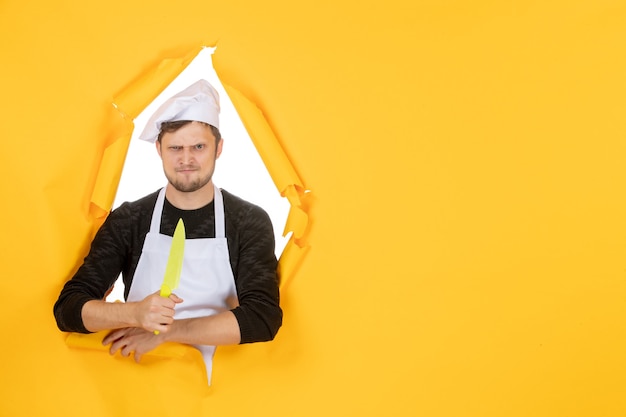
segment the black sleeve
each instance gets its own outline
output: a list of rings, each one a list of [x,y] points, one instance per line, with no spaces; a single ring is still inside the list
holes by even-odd
[[[275,248],[274,233],[270,219],[266,212],[257,206],[248,205],[245,210],[241,210],[235,220],[238,238],[237,242],[236,266],[234,270],[235,280],[239,302],[239,306],[232,310],[240,326],[241,338],[241,343],[249,343],[273,340],[282,323],[282,311],[279,305],[279,292],[277,274],[277,260],[274,252]]]
[[[110,214],[101,227],[92,242],[90,250],[83,263],[72,278],[65,284],[53,309],[57,325],[61,331],[90,333],[84,326],[81,313],[84,303],[96,299],[101,300],[116,281],[126,262],[129,251],[130,229],[129,225],[131,217],[129,204],[125,203]]]

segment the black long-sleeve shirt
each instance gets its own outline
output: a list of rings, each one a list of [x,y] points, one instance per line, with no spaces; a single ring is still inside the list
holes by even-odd
[[[259,207],[222,190],[226,223],[225,228],[231,266],[240,305],[232,310],[239,324],[242,343],[273,340],[282,323],[282,311],[279,305],[279,292],[276,272],[277,262],[274,252],[275,244],[272,225],[267,213]],[[88,333],[82,321],[81,310],[86,301],[103,298],[121,273],[125,286],[125,297],[127,297],[142,250],[145,237],[149,230],[152,214],[159,191],[134,202],[126,203],[111,212],[95,236],[89,253],[75,275],[65,285],[54,307],[54,313],[59,330]],[[197,210],[179,210],[165,199],[161,224],[160,233],[172,236],[178,219],[184,219],[187,239],[215,237],[215,219],[213,202]]]

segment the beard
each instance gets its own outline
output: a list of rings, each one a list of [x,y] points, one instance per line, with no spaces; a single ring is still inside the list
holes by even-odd
[[[213,172],[209,172],[205,177],[199,177],[185,181],[179,179],[172,175],[166,173],[166,177],[171,185],[179,192],[193,192],[198,190],[202,188],[206,185],[211,181]]]

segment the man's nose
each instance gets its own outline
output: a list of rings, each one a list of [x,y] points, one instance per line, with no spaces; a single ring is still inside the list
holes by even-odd
[[[193,160],[194,157],[192,151],[191,147],[183,147],[182,156],[182,162],[185,164]]]

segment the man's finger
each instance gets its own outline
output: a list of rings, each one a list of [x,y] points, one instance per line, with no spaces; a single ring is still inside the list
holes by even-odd
[[[103,339],[102,343],[103,345],[107,345],[123,337],[124,332],[119,330],[115,331],[113,331],[106,335]]]
[[[115,355],[115,353],[119,350],[121,346],[119,341],[115,341],[117,342],[112,343],[109,350],[110,355]]]
[[[169,298],[177,304],[183,302],[183,299],[182,299],[175,294],[172,293]]]

